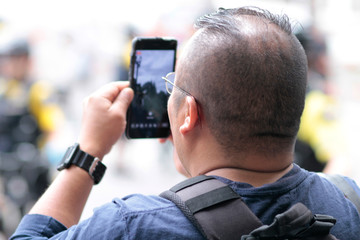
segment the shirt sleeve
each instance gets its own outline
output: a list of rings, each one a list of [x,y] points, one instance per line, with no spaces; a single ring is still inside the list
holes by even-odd
[[[14,234],[10,238],[10,240],[27,239],[48,239],[57,234],[67,229],[65,226],[53,218],[52,217],[36,214],[29,214],[24,216]]]
[[[11,237],[10,240],[25,240],[32,239],[39,240],[48,239],[55,240],[85,239],[113,239],[116,237],[126,235],[126,226],[119,207],[116,203],[112,202],[95,209],[93,216],[80,222],[76,225],[71,226],[70,228],[66,228],[62,223],[51,217],[37,214],[33,214],[25,215],[19,225],[15,232]]]
[[[111,202],[94,209],[93,215],[89,218],[83,220],[76,225],[67,228],[62,224],[53,218],[41,215],[26,215],[21,222],[16,231],[10,239],[15,240],[31,239],[40,240],[49,239],[53,240],[90,239],[156,239],[203,239],[199,232],[195,228],[172,202],[157,196],[147,196],[135,194],[120,199],[116,198]]]

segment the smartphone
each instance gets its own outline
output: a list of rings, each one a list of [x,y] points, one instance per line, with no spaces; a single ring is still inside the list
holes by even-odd
[[[163,77],[175,70],[177,44],[177,40],[169,38],[151,38],[137,37],[133,39],[132,45],[131,60],[129,74],[130,86],[134,91],[134,98],[127,112],[127,117],[126,134],[127,138],[165,138],[169,136],[170,132],[170,127],[167,110],[167,105],[168,95]]]

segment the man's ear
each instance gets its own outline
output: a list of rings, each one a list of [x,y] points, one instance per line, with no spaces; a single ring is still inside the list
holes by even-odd
[[[187,96],[185,102],[185,116],[183,124],[180,127],[180,132],[181,134],[185,134],[194,129],[194,127],[195,127],[199,117],[198,114],[197,108],[197,104],[194,98],[190,96]]]

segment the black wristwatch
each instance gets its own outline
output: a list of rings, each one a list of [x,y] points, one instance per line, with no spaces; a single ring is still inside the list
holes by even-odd
[[[72,164],[77,166],[83,169],[88,172],[91,177],[94,181],[94,184],[98,184],[101,180],[105,172],[106,168],[106,166],[101,162],[99,158],[93,156],[81,150],[78,143],[75,143],[74,145],[68,148],[62,160],[59,165],[58,164],[57,170],[61,171],[62,170],[70,167]]]

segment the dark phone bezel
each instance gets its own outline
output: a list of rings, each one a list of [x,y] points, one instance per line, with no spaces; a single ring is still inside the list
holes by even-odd
[[[136,50],[158,50],[162,49],[167,50],[174,50],[175,54],[174,53],[173,72],[175,69],[176,56],[177,46],[177,40],[172,38],[144,37],[137,37],[133,39],[132,44],[131,58],[129,71],[129,75],[130,87],[134,89],[134,64],[136,57]],[[168,118],[167,111],[166,116],[169,128],[145,129],[142,130],[138,129],[131,129],[130,126],[131,124],[130,117],[132,113],[132,108],[130,104],[127,113],[126,136],[129,139],[154,138],[167,138],[170,134],[170,124]]]

